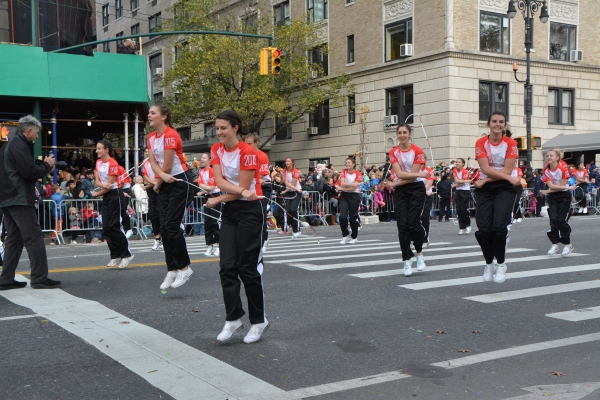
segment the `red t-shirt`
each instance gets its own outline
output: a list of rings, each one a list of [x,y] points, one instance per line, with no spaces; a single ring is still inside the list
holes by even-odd
[[[559,163],[553,172],[548,165],[544,170],[542,174],[542,182],[546,183],[550,181],[556,185],[561,185],[563,179],[569,179],[570,175],[568,171],[566,166],[562,166]]]
[[[301,186],[299,181],[300,177],[300,171],[295,168],[292,169],[294,170],[290,171],[286,169],[282,170],[284,171],[284,178],[287,182],[291,184],[292,183],[295,178],[296,180],[296,189],[301,192]]]
[[[262,150],[258,149],[257,152],[257,156],[259,168],[259,174],[262,179],[266,182],[270,182],[269,161],[268,156]]]
[[[463,180],[467,180],[471,177],[470,176],[469,172],[465,169],[464,168],[459,171],[456,167],[453,171],[453,177],[456,179]],[[456,190],[470,190],[470,184],[468,183],[463,183],[456,186]]]
[[[159,166],[162,170],[164,163],[164,150],[175,150],[176,156],[173,160],[173,165],[170,174],[174,176],[178,175],[188,170],[187,166],[184,160],[182,148],[182,141],[177,131],[171,127],[167,127],[162,135],[158,136],[156,131],[152,132],[147,139],[147,144],[149,151],[151,151]]]
[[[143,163],[142,168],[142,174],[143,176],[147,176],[149,179],[154,180],[156,179],[156,175],[152,169],[151,165],[150,160],[147,160]]]
[[[411,143],[411,147],[407,151],[402,150],[397,146],[390,150],[389,154],[390,164],[390,168],[395,164],[399,164],[401,171],[409,173],[412,173],[413,164],[425,164],[425,156],[421,148]],[[418,178],[414,181],[419,181],[423,182],[427,179],[423,178]]]
[[[362,182],[362,175],[356,170],[354,170],[351,174],[347,169],[343,169],[339,178],[344,180],[344,183],[349,183]],[[356,193],[360,193],[360,187],[358,187],[352,192]]]
[[[118,177],[119,173],[118,172],[119,165],[113,158],[109,158],[106,162],[103,162],[102,159],[98,159],[96,163],[96,169],[100,182],[104,184],[108,183],[108,176],[113,176]],[[116,178],[112,186],[112,189],[117,189],[119,185]]]
[[[475,156],[476,160],[487,158],[489,166],[499,171],[503,169],[505,165],[505,161],[508,159],[518,159],[518,147],[516,141],[506,136],[502,136],[502,140],[496,144],[491,143],[488,135],[477,140],[475,147]],[[483,179],[487,177],[481,170],[480,173],[480,179]]]
[[[435,176],[434,176],[432,168],[428,166],[424,166],[423,169],[423,171],[428,172],[430,173],[429,177],[425,180],[431,181],[433,181],[435,180]]]
[[[199,170],[198,177],[198,183],[210,186],[212,186],[216,187],[216,181],[214,177],[214,172],[213,168],[209,167],[205,168],[203,168]],[[217,188],[214,189],[214,190],[209,193],[217,193],[221,191]]]
[[[118,168],[118,174],[117,181],[119,188],[126,189],[130,188],[131,186],[131,181],[129,176],[123,167],[119,165]]]
[[[575,173],[579,179],[585,179],[589,177],[587,170],[583,169],[584,170],[575,170],[574,174]]]
[[[259,168],[256,150],[250,145],[244,142],[239,141],[237,146],[228,151],[222,143],[215,143],[211,149],[211,166],[220,165],[221,171],[224,178],[231,183],[238,186],[240,179],[240,171],[250,170],[254,170],[254,179],[252,180],[250,190],[255,192],[259,196],[263,195],[261,187],[259,183]]]

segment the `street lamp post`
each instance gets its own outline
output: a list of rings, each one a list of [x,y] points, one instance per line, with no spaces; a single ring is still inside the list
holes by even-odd
[[[515,0],[510,0],[507,13],[509,18],[513,19],[517,13],[517,6],[522,12],[525,22],[525,40],[526,62],[526,78],[524,88],[525,102],[527,154],[527,165],[531,168],[532,159],[531,128],[532,104],[532,91],[530,79],[530,56],[533,43],[533,32],[534,16],[541,6],[540,21],[545,24],[549,18],[548,9],[546,4],[546,0],[516,0],[516,7]],[[514,63],[515,79],[519,82],[524,82],[517,78],[516,73],[517,69]]]

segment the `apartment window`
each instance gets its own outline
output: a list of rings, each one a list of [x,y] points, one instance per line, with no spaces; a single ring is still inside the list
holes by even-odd
[[[140,24],[138,23],[132,26],[131,27],[131,35],[135,35],[140,33]]]
[[[508,16],[486,12],[481,12],[480,17],[480,50],[483,51],[505,54],[509,54],[510,42],[510,34],[509,21]]]
[[[350,4],[354,4],[354,0],[346,0],[346,4],[349,5]]]
[[[351,124],[355,123],[356,119],[356,108],[355,97],[355,95],[348,96],[348,123]]]
[[[103,43],[103,52],[109,53],[110,51],[110,42],[107,42]]]
[[[291,23],[290,16],[290,1],[285,1],[278,4],[273,7],[274,17],[274,23],[277,25],[288,25]]]
[[[104,4],[102,7],[102,22],[103,26],[105,26],[109,24],[109,4]]]
[[[191,139],[191,127],[181,127],[183,128],[178,128],[176,129],[179,134],[182,141],[187,141]]]
[[[328,62],[327,45],[323,45],[318,47],[313,48],[309,53],[309,62],[312,64],[316,64],[320,66],[322,70],[318,72],[316,77],[320,77],[324,75],[327,76],[328,74]]]
[[[155,14],[150,17],[149,18],[149,32],[153,32],[158,28],[160,27],[161,18],[161,14],[160,12],[156,14]]]
[[[133,11],[139,8],[139,0],[131,0],[130,4],[131,6],[131,11]]]
[[[319,22],[323,20],[328,19],[328,0],[307,0],[308,17],[310,22]]]
[[[574,103],[574,90],[570,89],[550,88],[548,94],[548,123],[550,124],[573,125]]]
[[[188,45],[188,42],[183,42],[181,43],[176,45],[175,48],[175,59],[177,60],[181,55],[181,54],[185,49]]]
[[[413,114],[413,86],[411,85],[386,90],[386,100],[387,116],[398,115],[398,123],[404,123],[407,117],[410,116],[407,123],[413,123],[413,118],[411,114]]]
[[[154,93],[153,100],[154,98],[154,103],[161,103],[163,99],[163,93],[161,92],[157,92],[159,93]]]
[[[550,30],[549,58],[555,60],[570,61],[570,50],[577,50],[577,30],[576,26],[567,25],[556,23],[550,23]]]
[[[323,104],[319,105],[310,115],[309,120],[309,128],[318,128],[318,135],[324,135],[329,134],[329,102],[328,100]]]
[[[386,51],[386,61],[392,61],[400,58],[400,46],[403,44],[412,44],[412,19],[408,19],[387,26],[385,27],[386,35],[385,41]]]
[[[214,138],[216,135],[216,129],[214,124],[212,123],[207,123],[209,124],[204,124],[204,134],[206,138],[211,137],[209,138]]]
[[[355,62],[354,53],[354,35],[349,35],[347,38],[347,63],[353,63]]]
[[[149,63],[151,72],[153,75],[157,75],[157,69],[160,68],[162,69],[163,64],[162,61],[162,55],[160,52],[159,54],[153,55],[149,57]]]
[[[121,18],[123,14],[123,11],[122,0],[115,0],[115,13],[116,19]]]
[[[288,123],[286,119],[276,116],[275,120],[275,124],[276,134],[276,140],[284,140],[292,138],[292,125]]]
[[[117,51],[121,45],[122,45],[124,41],[122,39],[118,39],[116,43],[117,43]],[[122,37],[124,34],[124,32],[122,31],[118,33],[114,36],[118,37]]]
[[[499,111],[507,115],[507,122],[508,120],[508,86],[506,83],[484,82],[479,82],[479,121],[487,121],[488,118],[493,111]]]

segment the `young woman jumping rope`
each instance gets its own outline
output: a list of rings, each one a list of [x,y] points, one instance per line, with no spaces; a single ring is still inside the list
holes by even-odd
[[[263,244],[262,234],[265,223],[264,208],[258,199],[262,194],[260,183],[259,168],[256,149],[237,138],[241,133],[242,121],[240,116],[232,110],[225,110],[216,117],[215,125],[219,143],[214,144],[211,149],[211,160],[217,185],[225,194],[207,200],[206,206],[210,208],[222,203],[221,227],[219,240],[221,249],[220,268],[220,275],[226,312],[226,323],[217,338],[218,342],[227,342],[239,331],[243,329],[242,316],[245,314],[240,296],[241,283],[243,283],[247,298],[251,328],[244,338],[244,343],[253,343],[259,341],[269,325],[265,316],[262,280],[263,264],[261,248]]]
[[[245,142],[253,147],[256,151],[259,168],[260,184],[264,197],[261,202],[265,211],[265,216],[269,215],[267,211],[271,208],[270,203],[272,192],[272,187],[269,166],[269,160],[267,154],[258,148],[259,139],[259,135],[255,133],[249,133],[245,138]],[[267,225],[266,222],[263,231],[263,253],[266,252],[269,240],[268,235]]]
[[[430,229],[431,213],[433,202],[434,197],[433,188],[433,184],[435,177],[432,168],[426,165],[425,165],[422,171],[430,174],[425,183],[426,192],[426,196],[425,205],[421,218],[421,223],[425,230],[425,236],[423,244],[423,249],[429,248],[429,237]],[[427,162],[427,157],[424,153],[425,162]]]
[[[158,193],[153,190],[157,182],[157,177],[153,170],[150,162],[148,158],[148,151],[146,148],[145,153],[146,160],[142,166],[142,174],[145,184],[144,189],[145,187],[148,197],[148,217],[152,224],[152,232],[154,236],[154,243],[152,249],[154,251],[162,250],[163,246],[160,231],[160,220],[158,212]]]
[[[560,165],[560,152],[555,150],[549,150],[546,155],[547,166],[544,169],[542,175],[542,182],[546,183],[549,189],[541,192],[547,196],[548,212],[551,230],[547,232],[548,238],[553,243],[547,255],[555,255],[559,249],[558,243],[565,244],[561,256],[567,256],[572,252],[573,248],[570,239],[571,228],[568,222],[571,203],[571,191],[575,189],[575,186],[570,186],[566,183],[570,177],[567,167]]]
[[[345,162],[346,169],[343,169],[340,176],[340,184],[337,189],[341,192],[339,202],[340,217],[339,222],[343,238],[339,244],[356,244],[359,226],[359,208],[361,200],[360,187],[362,180],[362,175],[355,169],[356,163],[352,158],[347,158]],[[348,217],[350,218],[351,236],[349,237],[350,233],[348,229]]]
[[[112,143],[107,140],[100,140],[96,146],[96,152],[98,159],[96,163],[95,176],[95,185],[101,189],[91,193],[93,197],[103,196],[101,208],[102,219],[103,237],[106,238],[110,253],[111,259],[106,267],[112,267],[117,266],[122,269],[127,267],[134,257],[131,253],[129,248],[129,244],[122,227],[121,218],[121,203],[123,200],[118,188],[117,182],[118,170],[118,164],[111,156],[113,149]]]
[[[417,253],[417,271],[424,271],[426,266],[422,252],[422,248],[426,235],[425,229],[421,224],[421,218],[426,200],[425,180],[430,176],[428,172],[421,171],[425,163],[425,157],[422,149],[410,142],[412,130],[408,124],[400,124],[397,129],[397,138],[400,144],[389,151],[390,163],[397,180],[385,182],[388,186],[395,188],[394,195],[394,205],[396,216],[399,240],[404,264],[404,276],[412,276],[412,258],[414,254],[410,247],[412,242]]]
[[[587,200],[586,195],[589,182],[589,175],[587,171],[583,162],[580,162],[576,170],[573,174],[576,180],[576,185],[580,188],[579,193],[581,197],[579,204],[579,208],[578,213],[587,214]]]
[[[287,188],[281,193],[284,194],[286,215],[284,217],[286,229],[288,220],[293,229],[292,238],[292,241],[301,235],[298,219],[299,214],[298,211],[302,196],[301,195],[302,189],[299,181],[300,175],[300,171],[295,168],[293,158],[289,157],[285,159],[285,168],[283,172],[284,183]],[[289,220],[288,215],[292,217]]]
[[[465,162],[463,158],[458,158],[455,162],[457,167],[453,170],[457,215],[459,223],[459,230],[458,234],[469,234],[471,231],[471,225],[469,209],[469,201],[471,197],[471,188],[470,186],[471,180],[469,172],[465,168]]]
[[[186,283],[193,274],[190,265],[190,260],[182,227],[182,223],[186,208],[190,201],[193,194],[187,182],[191,181],[190,174],[183,158],[182,149],[182,141],[176,130],[171,127],[170,122],[171,115],[168,107],[163,104],[155,104],[150,109],[148,117],[149,123],[156,130],[150,134],[147,140],[147,147],[149,151],[149,159],[153,170],[157,177],[154,189],[158,194],[158,204],[161,229],[161,235],[168,272],[160,288],[164,290],[170,287],[177,288]]]
[[[219,243],[219,221],[221,208],[219,203],[212,207],[206,207],[204,212],[210,216],[204,218],[205,240],[207,247],[207,249],[204,254],[206,256],[220,256]],[[200,162],[202,167],[199,171],[198,176],[198,186],[204,191],[197,194],[200,195],[207,193],[209,198],[221,195],[220,190],[216,185],[213,168],[210,165],[210,157],[208,153],[203,153]]]
[[[477,240],[480,245],[486,264],[483,275],[483,281],[504,282],[507,268],[505,261],[505,254],[508,241],[508,227],[511,223],[513,207],[517,199],[517,188],[520,184],[520,179],[511,175],[518,157],[517,142],[503,134],[506,128],[506,117],[504,113],[496,111],[492,113],[488,119],[489,134],[477,140],[475,148],[475,155],[480,167],[480,179],[475,183],[476,219],[478,230],[475,234]],[[497,265],[493,265],[495,257]]]

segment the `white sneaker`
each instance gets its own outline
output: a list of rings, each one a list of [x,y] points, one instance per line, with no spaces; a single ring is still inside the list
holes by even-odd
[[[578,213],[580,214],[583,213],[583,209],[581,208],[579,208],[577,212]]]
[[[404,261],[404,267],[403,272],[404,270],[404,276],[408,276],[407,277],[412,275],[412,260],[406,260],[408,261]]]
[[[493,277],[494,282],[499,283],[500,283],[504,282],[506,278],[506,274],[507,266],[503,263],[504,264],[497,265],[496,268],[495,273]]]
[[[417,254],[417,270],[419,271],[423,271],[426,269],[426,265],[423,256],[418,256]]]
[[[460,235],[466,234],[464,233],[466,232],[465,229],[460,229],[458,233]]]
[[[203,254],[206,256],[210,256],[214,253],[213,252],[214,245],[208,245],[207,249],[206,250]]]
[[[299,230],[298,232],[292,233],[292,240],[294,240],[300,236],[301,236],[301,232]]]
[[[254,343],[260,340],[262,335],[269,327],[269,323],[266,318],[265,318],[263,323],[259,324],[252,324],[251,328],[244,338],[243,341],[248,344]]]
[[[427,249],[429,246],[429,242],[424,242],[422,248],[423,249]]]
[[[522,218],[517,218],[516,221],[518,223],[522,222]]]
[[[217,337],[218,342],[226,342],[233,338],[234,335],[239,331],[243,329],[243,323],[240,319],[233,321],[226,321],[223,329]]]
[[[125,234],[126,238],[129,239],[132,235],[133,237],[133,232],[130,228]]]
[[[175,280],[177,275],[177,271],[168,271],[168,272],[163,282],[160,286],[160,289],[164,290],[170,288],[173,283]]]
[[[512,220],[512,224],[514,224],[518,221],[515,219],[514,219]]]
[[[466,234],[470,234],[471,232],[471,228],[472,230],[471,226],[467,226],[469,227],[466,227]]]
[[[269,242],[269,239],[267,239],[264,243],[262,249],[263,254],[265,254],[266,253]]]
[[[586,214],[588,213],[588,211],[587,207],[584,207],[583,210],[584,211],[581,213]]]
[[[214,245],[216,246],[213,247],[213,251],[212,255],[215,257],[220,257],[220,251],[219,246]]]
[[[163,248],[162,241],[158,239],[155,239],[154,242],[154,244],[152,248],[153,251],[157,251]]]
[[[493,276],[495,271],[495,266],[492,262],[492,264],[486,264],[485,269],[484,267],[483,280],[485,282],[489,282],[493,280]]]
[[[72,244],[77,244],[77,241],[75,240],[73,240],[69,243]]]
[[[569,245],[565,245],[561,254],[562,256],[566,256],[570,254],[573,250],[574,248],[570,243]]]
[[[348,236],[344,236],[342,240],[341,239],[340,244],[346,244],[350,241],[350,237]]]
[[[188,266],[189,267],[185,270],[179,270],[177,271],[177,275],[175,280],[171,285],[172,288],[177,288],[181,286],[188,281],[193,274],[194,274],[190,267]]]
[[[358,240],[357,238],[352,239],[352,238],[347,242],[350,244],[356,244]]]
[[[123,269],[127,267],[129,263],[133,260],[134,256],[132,253],[129,257],[126,257],[122,258],[118,268]]]
[[[552,244],[552,245],[547,254],[550,255],[554,255],[558,252],[559,248],[560,247],[556,244]]]
[[[112,267],[116,266],[120,263],[121,259],[119,258],[115,258],[117,259],[111,259],[109,263],[108,262],[107,267]]]

